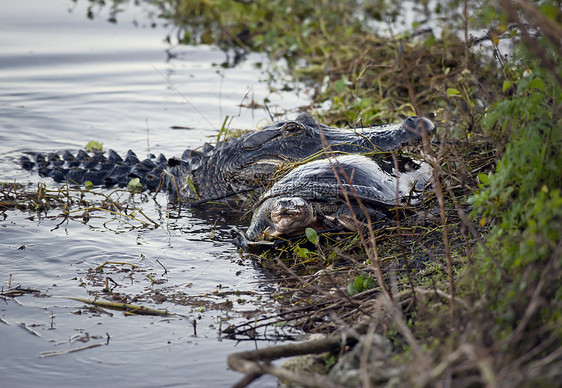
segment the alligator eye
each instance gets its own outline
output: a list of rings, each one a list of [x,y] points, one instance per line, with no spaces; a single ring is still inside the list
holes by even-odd
[[[287,132],[292,133],[299,130],[304,130],[303,126],[296,122],[289,122],[283,126],[282,130]]]

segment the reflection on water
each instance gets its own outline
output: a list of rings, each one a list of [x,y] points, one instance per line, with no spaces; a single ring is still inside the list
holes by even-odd
[[[227,353],[257,346],[253,343],[237,343],[219,338],[218,328],[241,320],[237,312],[255,310],[258,296],[267,302],[267,289],[257,285],[268,276],[248,261],[242,261],[229,241],[228,229],[240,223],[238,215],[228,212],[184,211],[179,219],[169,218],[167,198],[161,195],[141,207],[158,224],[159,228],[136,228],[101,213],[85,222],[61,219],[59,210],[50,211],[48,216],[13,210],[0,211],[0,281],[4,289],[18,284],[41,291],[39,295],[0,300],[0,325],[2,386],[86,385],[139,386],[228,386],[241,376],[225,369]],[[77,150],[93,139],[124,154],[129,148],[138,152],[180,156],[186,147],[196,148],[216,134],[226,115],[235,116],[231,128],[257,128],[270,116],[263,110],[239,109],[246,93],[260,104],[267,97],[274,112],[307,103],[289,94],[270,94],[264,75],[254,65],[266,60],[255,53],[233,70],[214,65],[225,61],[225,54],[211,47],[172,48],[178,57],[169,58],[164,28],[134,28],[133,19],[145,25],[143,13],[130,5],[117,24],[105,23],[103,16],[93,21],[85,18],[87,2],[29,0],[25,2],[2,2],[0,13],[0,180],[54,184],[20,169],[15,162],[23,151]],[[92,298],[106,286],[105,281],[112,283],[112,296],[136,296],[136,303],[180,314],[172,317],[125,316],[120,312],[86,309],[83,303],[65,297]],[[174,298],[202,295],[217,289],[232,292],[230,297],[207,296],[208,303],[197,306],[174,303]],[[59,356],[40,358],[42,352],[61,352],[96,344],[101,346]],[[153,69],[157,68],[197,107],[198,113]],[[107,261],[124,262],[128,265],[109,265],[101,274],[94,269]],[[215,305],[229,299],[231,310],[215,309]],[[242,298],[232,297],[234,290],[256,294]],[[276,386],[274,381],[260,380],[260,385]],[[196,336],[192,322],[197,321]]]

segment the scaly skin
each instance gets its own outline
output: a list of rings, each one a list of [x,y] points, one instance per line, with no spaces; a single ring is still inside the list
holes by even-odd
[[[299,161],[322,151],[321,131],[333,151],[349,153],[360,153],[395,150],[405,145],[421,141],[421,130],[433,133],[434,125],[425,118],[410,117],[402,123],[354,130],[328,127],[318,123],[309,114],[302,114],[294,120],[276,122],[258,131],[212,146],[206,143],[201,151],[186,150],[181,158],[166,159],[163,155],[157,156],[151,155],[141,162],[131,150],[124,159],[111,150],[105,155],[99,152],[91,153],[80,151],[75,155],[65,152],[48,154],[28,153],[33,157],[21,156],[20,165],[27,170],[37,169],[40,175],[51,177],[56,181],[80,184],[90,180],[94,185],[125,187],[131,178],[138,177],[146,190],[154,191],[161,185],[170,194],[171,198],[182,202],[195,204],[211,200],[228,199],[255,189],[259,191],[269,183],[275,172],[283,163]]]

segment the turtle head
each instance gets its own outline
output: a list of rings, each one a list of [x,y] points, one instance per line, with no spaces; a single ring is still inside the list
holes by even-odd
[[[307,201],[300,197],[281,197],[276,199],[271,205],[270,216],[271,223],[274,230],[268,232],[274,236],[289,235],[296,232],[302,231],[314,221],[314,213],[312,205]]]
[[[311,204],[303,198],[297,197],[277,197],[270,198],[261,203],[254,211],[250,226],[246,232],[246,235],[249,241],[262,241],[272,237],[286,236],[298,232],[302,231],[315,220],[314,210]]]

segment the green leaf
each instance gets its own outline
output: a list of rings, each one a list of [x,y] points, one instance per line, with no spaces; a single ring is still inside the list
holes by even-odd
[[[352,296],[358,293],[358,291],[354,288],[353,284],[348,284],[347,289],[348,294],[351,296]]]
[[[315,229],[309,227],[305,229],[305,233],[308,240],[315,245],[318,244],[318,235]]]
[[[529,88],[535,88],[540,90],[544,90],[545,89],[545,85],[542,79],[538,78],[536,78],[532,80],[528,83]]]
[[[200,201],[201,198],[197,192],[196,188],[193,181],[191,177],[187,177],[187,179],[188,185],[190,189],[196,196]]]
[[[446,92],[448,97],[451,97],[456,96],[460,94],[460,91],[456,89],[452,88],[447,88]]]
[[[84,183],[86,191],[87,190],[89,190],[93,188],[94,186],[92,182],[90,181],[85,181]]]
[[[103,147],[103,143],[101,143],[94,141],[89,141],[86,145],[85,147],[86,151],[102,151]]]
[[[504,80],[502,88],[502,92],[503,90],[504,92],[512,86],[514,82],[513,80]]]
[[[220,130],[217,136],[217,144],[220,140],[221,139],[221,135],[223,136],[223,140],[226,140],[227,138],[228,132],[227,121],[229,117],[230,116],[226,115]]]
[[[369,276],[370,277],[366,278],[363,284],[364,289],[368,290],[376,287],[376,284],[373,278]]]
[[[353,283],[353,288],[359,292],[360,292],[364,290],[364,283],[365,279],[363,276],[360,276],[356,277]]]
[[[489,185],[489,179],[488,175],[483,173],[479,173],[478,176],[478,178],[483,185]]]
[[[311,252],[307,248],[301,247],[298,244],[295,248],[297,255],[303,259],[308,259],[308,257]]]
[[[345,77],[334,82],[333,88],[336,93],[340,93],[347,88],[347,83]]]
[[[129,191],[134,192],[142,192],[143,188],[142,183],[141,183],[139,178],[132,178],[128,183],[128,187]]]

